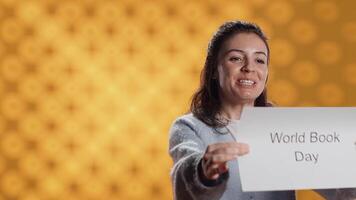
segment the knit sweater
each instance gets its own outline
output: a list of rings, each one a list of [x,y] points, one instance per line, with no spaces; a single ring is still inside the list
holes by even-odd
[[[169,152],[174,162],[171,174],[172,183],[173,187],[174,199],[179,200],[265,200],[296,200],[295,191],[242,192],[237,160],[229,161],[228,163],[229,171],[225,174],[220,176],[218,180],[211,184],[204,183],[199,179],[198,166],[207,147],[210,144],[221,142],[233,142],[233,138],[226,128],[213,128],[205,124],[190,113],[178,118],[173,124],[170,131],[169,146]],[[334,200],[340,199],[344,200],[356,198],[356,194],[355,189],[331,189],[327,190],[319,190],[315,191],[327,199]],[[238,126],[232,122],[229,126]]]

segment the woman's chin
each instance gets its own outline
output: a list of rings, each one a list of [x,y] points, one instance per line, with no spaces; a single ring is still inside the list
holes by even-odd
[[[239,95],[239,99],[246,100],[251,99],[255,99],[255,92],[246,90],[244,91],[239,91],[237,95],[238,97]]]
[[[238,101],[238,103],[253,103],[257,97],[254,94],[245,92],[246,93],[240,94],[239,93],[238,98],[236,98]]]
[[[244,89],[239,88],[238,90],[235,90],[235,95],[236,99],[242,101],[243,103],[248,102],[254,102],[262,92],[257,91],[259,90],[253,89],[248,89],[242,88]]]

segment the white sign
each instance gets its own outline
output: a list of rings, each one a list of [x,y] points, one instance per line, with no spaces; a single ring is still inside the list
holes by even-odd
[[[356,108],[344,107],[335,108],[325,107],[306,108],[258,107],[252,107],[243,109],[240,124],[235,132],[239,142],[243,142],[249,144],[250,148],[250,153],[238,159],[239,165],[239,171],[241,179],[243,191],[262,191],[308,189],[347,188],[356,188]]]

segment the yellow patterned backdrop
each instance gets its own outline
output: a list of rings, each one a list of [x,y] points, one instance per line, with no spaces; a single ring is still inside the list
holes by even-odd
[[[220,1],[164,0],[119,0],[115,1],[73,0],[0,0],[0,199],[14,200],[99,199],[171,199],[172,194],[169,173],[172,163],[167,153],[168,130],[174,118],[187,111],[190,97],[197,86],[209,39],[222,22],[233,19],[242,19],[258,22],[269,35],[272,55],[268,88],[270,99],[282,106],[352,106],[356,104],[356,47],[356,3],[351,0],[292,0],[288,1],[274,0],[224,0]],[[321,199],[317,195],[309,191],[298,192],[300,199]]]

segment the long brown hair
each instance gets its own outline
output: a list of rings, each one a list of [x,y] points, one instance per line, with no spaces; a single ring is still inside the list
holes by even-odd
[[[207,51],[207,55],[204,67],[201,73],[200,82],[200,86],[193,96],[191,102],[190,111],[199,119],[208,125],[214,127],[220,127],[226,125],[226,122],[218,118],[217,115],[221,108],[221,101],[219,95],[219,86],[218,79],[213,76],[217,74],[218,58],[218,54],[224,42],[231,37],[239,33],[254,33],[261,38],[267,47],[268,58],[267,65],[269,62],[269,48],[265,34],[262,31],[256,24],[240,21],[230,21],[232,22],[227,22],[220,26],[216,33],[213,36],[209,43]],[[257,98],[254,103],[254,106],[263,107],[271,106],[267,99],[266,87],[261,94]]]

